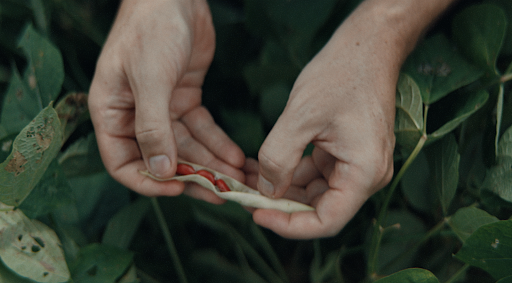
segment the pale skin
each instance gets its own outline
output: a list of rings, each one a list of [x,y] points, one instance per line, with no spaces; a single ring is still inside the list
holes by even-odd
[[[204,189],[177,182],[158,182],[138,174],[138,170],[146,170],[163,179],[174,175],[178,158],[209,167],[247,183],[269,197],[285,197],[313,205],[317,211],[289,213],[272,210],[258,209],[253,211],[254,222],[288,238],[304,239],[333,236],[340,231],[369,197],[388,183],[393,175],[394,121],[395,88],[401,65],[427,27],[453,0],[416,1],[412,0],[366,0],[343,22],[326,45],[303,70],[296,81],[285,109],[260,149],[258,160],[245,160],[243,153],[215,123],[207,110],[201,106],[201,87],[214,53],[215,37],[207,2],[201,0],[125,0],[99,59],[89,98],[90,111],[103,161],[110,174],[121,183],[139,193],[151,196],[174,196],[184,192],[197,198],[216,203],[223,201]],[[316,146],[311,157],[301,158],[303,150],[310,141]]]

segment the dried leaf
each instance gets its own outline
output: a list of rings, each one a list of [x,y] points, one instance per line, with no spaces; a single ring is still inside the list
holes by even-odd
[[[0,229],[1,233],[0,242],[0,258],[7,267],[16,273],[23,277],[29,278],[37,282],[68,282],[70,275],[59,240],[55,232],[44,224],[36,220],[31,220],[23,214],[21,210],[10,207],[4,204],[0,203]]]

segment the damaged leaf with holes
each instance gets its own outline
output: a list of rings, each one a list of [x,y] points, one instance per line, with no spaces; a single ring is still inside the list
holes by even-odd
[[[461,249],[456,255],[456,257],[466,263],[480,268],[486,271],[490,274],[497,280],[501,279],[508,276],[512,276],[512,220],[503,220],[482,226],[475,231],[464,243]]]
[[[408,58],[403,67],[403,71],[407,74],[411,76],[418,85],[421,92],[423,103],[429,105],[439,100],[447,95],[451,92],[476,80],[482,76],[483,72],[471,64],[467,62],[465,58],[455,51],[452,45],[446,37],[442,35],[435,35],[422,42]]]
[[[51,105],[41,111],[35,119],[23,129],[13,142],[11,153],[4,162],[0,164],[0,201],[8,205],[19,206],[36,185],[44,174],[49,165],[59,152],[61,147],[62,137],[61,125],[57,114]]]
[[[0,242],[0,257],[5,266],[22,277],[28,278],[37,282],[67,282],[70,277],[60,242],[54,231],[44,224],[36,220],[31,220],[23,214],[21,210],[0,203],[0,229],[1,233]]]

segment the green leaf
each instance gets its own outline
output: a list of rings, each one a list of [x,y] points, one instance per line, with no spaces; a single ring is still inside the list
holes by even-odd
[[[391,275],[375,281],[375,283],[439,283],[439,282],[435,275],[429,271],[424,269],[416,268],[409,268],[411,269],[406,269],[398,272]]]
[[[505,40],[504,40],[501,52],[504,55],[512,55],[512,22],[509,20],[512,19],[512,2],[508,0],[488,0],[485,2],[496,5],[502,8],[506,15],[507,23],[507,30]]]
[[[466,263],[480,268],[491,274],[497,280],[512,275],[512,220],[504,220],[485,225],[476,230],[465,242],[461,249],[456,255],[456,257]]]
[[[3,162],[9,155],[12,149],[12,145],[16,136],[17,135],[6,135],[6,136],[0,139],[0,162]]]
[[[0,125],[0,139],[2,139],[2,140],[6,138],[9,134],[5,128],[1,123]]]
[[[222,113],[222,119],[227,128],[227,132],[234,142],[238,144],[247,155],[252,156],[256,156],[259,149],[265,137],[265,133],[263,128],[263,124],[260,117],[254,113],[241,111],[234,111],[224,110]]]
[[[386,227],[382,239],[381,247],[379,252],[378,259],[379,266],[377,271],[381,274],[389,274],[400,270],[409,266],[414,257],[416,250],[410,251],[424,234],[426,230],[424,223],[412,213],[405,211],[391,211],[387,217],[383,227]],[[407,252],[411,252],[406,256],[402,255]]]
[[[33,11],[35,21],[39,29],[40,29],[45,33],[46,33],[48,28],[47,25],[47,19],[45,13],[45,8],[43,3],[42,0],[31,0],[30,3],[31,8]]]
[[[416,209],[423,212],[428,213],[435,211],[438,207],[435,199],[436,196],[429,186],[430,170],[426,155],[424,150],[421,150],[417,156],[406,171],[402,178],[400,183],[402,192],[409,203]]]
[[[30,91],[28,86],[19,75],[18,71],[13,68],[11,80],[4,99],[0,120],[7,134],[13,134],[17,133],[30,122],[32,118],[36,116],[40,109],[37,103],[36,104],[37,99],[34,93]]]
[[[314,254],[312,262],[310,266],[310,282],[326,282],[331,279],[338,273],[336,270],[339,266],[339,262],[340,252],[336,250],[330,252],[327,256],[323,257],[321,251],[320,240],[315,238],[314,243]],[[342,278],[336,278],[337,281],[342,281]]]
[[[244,0],[246,15],[246,23],[249,29],[255,33],[265,38],[270,37],[285,44],[291,58],[295,60],[299,66],[303,67],[309,60],[312,54],[310,48],[317,32],[325,23],[331,14],[337,1],[333,0],[322,1],[306,0],[293,1],[283,0]]]
[[[497,283],[512,283],[512,276],[508,276],[506,277],[501,279],[496,282]]]
[[[244,262],[246,257],[247,259],[254,264],[256,270],[258,270],[260,274],[265,276],[269,282],[280,282],[278,273],[272,268],[267,260],[261,256],[254,246],[251,240],[251,242],[225,219],[217,217],[213,214],[196,207],[194,210],[195,219],[200,223],[212,229],[221,234],[223,238],[227,238],[229,242],[234,243],[233,249],[237,249],[244,254]]]
[[[247,65],[244,69],[244,78],[248,85],[251,92],[256,94],[261,92],[269,86],[278,84],[287,83],[292,84],[301,70],[289,64],[278,63],[268,64],[258,64],[254,63]]]
[[[55,159],[49,166],[40,181],[19,207],[24,212],[26,216],[33,219],[46,215],[55,209],[63,205],[71,203],[74,201],[68,179],[66,178],[62,169]]]
[[[28,59],[29,65],[25,71],[24,77],[31,90],[37,92],[41,108],[55,100],[60,92],[64,77],[63,59],[58,49],[46,38],[42,36],[29,24],[25,30],[20,40],[19,45],[25,53]]]
[[[448,122],[432,133],[428,135],[428,142],[432,142],[442,137],[456,128],[464,121],[470,116],[478,110],[488,101],[489,95],[487,91],[481,89],[481,91],[470,94],[469,97],[465,97],[463,101],[461,98],[461,103],[454,109],[452,118]]]
[[[480,227],[487,224],[499,221],[499,219],[492,215],[482,210],[475,207],[465,207],[458,210],[454,215],[450,217],[448,223],[452,229],[463,242],[464,242]]]
[[[41,222],[27,218],[19,209],[13,211],[13,208],[0,203],[0,231],[2,231],[2,237],[0,237],[0,257],[6,266],[13,271],[23,277],[29,278],[38,282],[64,282],[68,281],[70,276],[60,244],[59,240],[55,232]]]
[[[512,127],[509,127],[503,134],[498,144],[497,155],[497,164],[489,169],[487,173],[483,184],[483,188],[488,189],[507,201],[512,202]]]
[[[35,117],[45,106],[56,99],[60,91],[64,78],[63,62],[61,54],[50,41],[36,32],[31,25],[28,25],[23,32],[18,45],[23,49],[28,61],[28,65],[22,77],[18,74],[17,70],[13,70],[13,75],[2,107],[1,118],[1,122],[9,133],[17,133]]]
[[[437,34],[427,39],[417,46],[405,62],[402,71],[411,76],[418,85],[423,99],[423,103],[429,105],[444,97],[451,92],[459,88],[477,80],[483,73],[482,71],[469,63],[454,49],[452,45],[445,36],[441,34]]]
[[[128,249],[132,239],[139,226],[140,222],[145,215],[150,205],[149,198],[139,198],[138,200],[118,211],[109,221],[102,237],[102,244],[118,247],[119,248]]]
[[[269,86],[262,91],[260,98],[260,108],[264,118],[267,123],[274,125],[278,118],[280,116],[286,105],[291,89],[287,84],[283,83],[279,83],[274,85]]]
[[[85,176],[105,171],[105,169],[100,156],[98,146],[93,132],[86,137],[78,139],[73,143],[58,157],[58,161],[62,168],[66,176],[70,177]]]
[[[512,157],[506,156],[502,156],[499,160],[498,164],[489,169],[486,175],[483,185],[482,185],[484,189],[487,189],[493,192],[503,199],[509,202],[512,202]]]
[[[61,126],[56,112],[51,105],[46,108],[28,125],[24,128],[16,138],[13,144],[13,149],[10,155],[4,162],[0,164],[0,201],[10,205],[20,205],[40,180],[49,165],[60,150],[62,138]]]
[[[405,74],[401,74],[397,86],[396,101],[395,105],[397,109],[395,121],[395,132],[397,144],[413,149],[421,137],[424,125],[423,116],[423,104],[421,95],[418,86],[412,78]]]
[[[74,283],[83,283],[110,282],[114,282],[124,274],[128,269],[132,262],[133,257],[133,253],[116,247],[94,243],[81,249],[75,262],[72,263],[70,267]]]
[[[453,21],[452,31],[455,39],[458,43],[460,49],[467,57],[471,59],[473,63],[489,72],[493,74],[498,74],[496,67],[496,61],[503,44],[507,27],[507,22],[505,13],[500,7],[490,4],[480,4],[471,6],[462,11],[460,14],[456,15]]]
[[[512,127],[509,127],[503,134],[498,144],[497,151],[497,157],[501,157],[506,156],[512,157]]]
[[[262,278],[252,270],[245,266],[243,267],[239,267],[220,255],[220,254],[213,250],[203,250],[199,251],[195,251],[190,257],[192,263],[196,268],[196,278],[208,278],[209,282],[233,282],[256,283],[261,283],[278,282],[278,279],[270,280],[266,280]]]
[[[432,184],[436,191],[441,204],[444,215],[446,215],[451,202],[456,192],[459,178],[459,171],[458,173],[460,157],[458,150],[458,146],[453,135],[448,135],[448,136],[437,142],[425,149],[429,160]]]

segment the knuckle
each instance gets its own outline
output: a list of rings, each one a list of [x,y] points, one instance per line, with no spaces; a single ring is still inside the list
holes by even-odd
[[[154,143],[155,141],[159,141],[164,139],[166,135],[166,134],[163,130],[156,128],[144,128],[139,130],[135,132],[137,140],[140,146],[143,146]]]
[[[286,167],[287,163],[280,160],[276,158],[277,156],[273,154],[269,154],[264,148],[261,149],[258,155],[258,159],[260,163],[260,167],[265,171],[272,172],[286,172],[290,171],[290,168]]]

